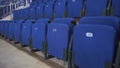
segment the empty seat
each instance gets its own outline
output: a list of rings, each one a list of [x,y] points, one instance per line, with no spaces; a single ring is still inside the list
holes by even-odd
[[[57,23],[65,24],[69,25],[70,28],[72,28],[72,23],[73,25],[74,19],[72,18],[55,18],[57,19],[53,19],[55,20],[52,22]],[[56,21],[57,21],[58,22],[56,22]]]
[[[36,19],[36,7],[31,7],[30,10],[30,19]]]
[[[113,60],[114,56],[115,45],[116,35],[116,31],[113,27],[104,25],[94,25],[90,24],[92,25],[88,24],[81,24],[77,25],[74,29],[73,40],[73,44],[74,60],[74,64],[81,68],[105,68],[106,64],[111,64],[112,64],[114,59]],[[113,65],[109,65],[111,66]]]
[[[5,28],[5,22],[4,21],[0,21],[1,23],[1,35],[4,36]]]
[[[60,59],[62,59],[66,56],[63,54],[68,53],[66,51],[68,47],[69,42],[70,30],[70,26],[67,24],[62,24],[65,23],[70,23],[74,20],[69,19],[65,19],[67,20],[63,19],[65,20],[61,19],[62,20],[61,22],[59,18],[59,20],[52,21],[54,22],[48,25],[48,30],[47,34],[48,32],[47,36],[48,48],[47,47],[48,51],[48,54],[52,55]]]
[[[120,4],[120,0],[112,0],[112,8],[111,9],[113,13],[112,14],[116,16],[120,17],[120,9],[119,8]]]
[[[2,26],[2,21],[0,21],[0,34],[1,36]]]
[[[4,36],[4,23],[5,22],[1,21],[1,35]]]
[[[72,18],[79,17],[81,16],[81,14],[83,6],[83,0],[68,0],[68,17],[74,17]]]
[[[107,4],[108,1],[106,0],[86,0],[86,16],[101,16],[105,15]]]
[[[30,13],[29,14],[30,8],[25,8],[24,11],[24,19],[29,19]]]
[[[41,19],[37,20],[35,24],[32,25],[32,48],[34,48],[38,50],[41,50],[43,45],[46,38],[47,26],[49,19]]]
[[[17,20],[14,24],[14,41],[16,42],[20,42],[22,40],[20,40],[22,36],[21,33],[22,35],[22,23],[24,23],[24,20]]]
[[[5,27],[4,25],[5,29],[5,38],[8,38],[9,36],[9,25],[10,21],[5,21]]]
[[[120,25],[120,19],[118,17],[112,16],[97,16],[95,17],[85,17],[81,18],[81,19],[79,23],[82,24],[93,24],[104,25],[113,26],[115,29],[116,27],[116,29],[119,33]]]
[[[14,39],[14,22],[16,21],[10,21],[9,24],[9,39],[12,40]]]
[[[30,37],[31,39],[31,35],[32,31],[31,33],[32,29],[31,31],[32,27],[32,23],[36,22],[33,20],[27,20],[26,22],[22,24],[22,46],[28,46],[29,45]]]
[[[65,17],[66,7],[66,0],[60,0],[62,1],[58,0],[55,4],[54,9],[54,17],[57,18],[61,18]]]
[[[19,12],[18,17],[17,21],[18,20],[24,19],[23,15],[24,16],[23,8],[22,10],[17,11]]]
[[[42,3],[39,5],[38,6],[36,9],[36,18],[38,19],[42,18],[43,14],[43,10],[44,4]]]
[[[17,11],[14,11],[13,16],[14,21],[16,19],[18,19],[19,13],[18,9]]]
[[[53,3],[49,2],[48,1],[45,5],[44,9],[45,13],[45,18],[52,18],[53,12]]]

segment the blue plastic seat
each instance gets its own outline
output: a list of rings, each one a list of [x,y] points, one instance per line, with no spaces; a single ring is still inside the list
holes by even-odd
[[[119,33],[120,25],[120,19],[118,17],[112,16],[98,16],[94,17],[85,17],[81,18],[79,25],[80,24],[92,24],[105,25],[111,26],[115,28],[116,28],[116,29]]]
[[[30,13],[29,14],[30,8],[25,8],[24,11],[24,19],[29,19]]]
[[[72,18],[80,17],[81,16],[81,12],[83,7],[83,0],[68,0],[68,17],[74,17]]]
[[[3,21],[3,36],[5,36],[5,21]]]
[[[113,15],[116,16],[120,17],[120,9],[119,8],[120,4],[120,0],[112,0],[112,7]]]
[[[1,34],[3,37],[4,33],[3,35],[4,27],[4,23],[5,22],[1,21]]]
[[[63,59],[64,58],[64,54],[65,50],[67,50],[69,42],[70,30],[71,29],[69,25],[70,24],[64,24],[66,21],[66,23],[70,23],[74,20],[68,19],[64,20],[66,19],[62,20],[64,19],[59,20],[61,19],[57,20],[54,20],[53,23],[49,24],[48,26],[48,30],[47,34],[48,32],[47,36],[48,48],[48,54],[52,55],[60,59]]]
[[[4,25],[5,29],[5,37],[8,38],[9,36],[9,25],[10,21],[5,21],[5,27]]]
[[[107,0],[86,0],[86,16],[101,16],[105,15],[105,11],[107,6]]]
[[[2,28],[2,21],[0,21],[0,34],[1,36]]]
[[[30,10],[30,19],[36,19],[36,7],[31,7]]]
[[[74,29],[73,40],[73,44],[74,60],[74,64],[81,68],[104,68],[106,63],[109,62],[111,63],[109,64],[112,64],[114,59],[113,60],[114,56],[115,43],[116,37],[116,31],[113,27],[104,25],[86,24],[81,24],[77,25]]]
[[[22,46],[28,46],[31,36],[31,35],[32,31],[31,33],[32,29],[32,23],[36,22],[34,21],[36,20],[27,20],[26,22],[22,24]]]
[[[4,35],[6,38],[7,34],[7,21],[3,21],[5,22],[4,27],[5,32],[4,30]]]
[[[20,19],[25,19],[25,13],[26,15],[25,10],[26,9],[21,9],[20,12]]]
[[[5,32],[4,27],[4,21],[0,21],[1,23],[1,35],[4,36],[4,30]]]
[[[13,16],[13,18],[14,20],[19,18],[19,10],[15,10],[17,11],[14,11]]]
[[[45,5],[44,12],[45,10],[45,18],[51,18],[53,14],[53,3],[47,2]]]
[[[36,9],[36,15],[37,19],[38,19],[42,18],[43,14],[43,10],[44,4],[42,3],[39,5],[38,6]]]
[[[65,24],[69,25],[70,28],[72,28],[72,26],[74,19],[72,18],[55,18],[57,19],[53,19],[55,20],[52,22],[57,23]],[[57,21],[58,22],[56,22],[56,21]]]
[[[41,19],[37,20],[35,24],[32,25],[32,47],[38,49],[36,50],[41,50],[46,37],[47,27],[47,26],[49,19]]]
[[[14,39],[14,22],[16,21],[12,21],[10,22],[9,23],[9,39],[12,40]]]
[[[65,17],[66,7],[66,0],[60,0],[62,1],[58,0],[55,4],[54,9],[54,17],[57,18],[61,18]]]
[[[14,41],[16,42],[20,42],[20,40],[22,32],[22,23],[24,23],[24,20],[17,20],[14,24]]]

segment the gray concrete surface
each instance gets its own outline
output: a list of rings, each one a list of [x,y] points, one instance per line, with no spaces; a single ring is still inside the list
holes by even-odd
[[[42,62],[27,54],[21,51],[10,44],[5,41],[4,42],[1,38],[0,41],[0,68],[51,68],[51,67]]]

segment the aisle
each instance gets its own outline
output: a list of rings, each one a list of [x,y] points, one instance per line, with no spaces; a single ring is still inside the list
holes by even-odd
[[[14,47],[10,44],[0,39],[0,68],[51,68],[51,67],[42,62],[41,62],[29,55],[21,51]]]

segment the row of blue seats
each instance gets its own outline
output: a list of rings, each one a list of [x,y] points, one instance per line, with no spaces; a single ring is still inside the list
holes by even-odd
[[[0,11],[0,19],[1,19],[9,15],[15,11],[15,9],[21,6],[26,5],[26,1],[29,3],[31,3],[30,0],[24,0],[24,2],[20,3],[22,2],[16,1],[16,3],[7,5],[6,6],[4,3],[3,8],[1,4]],[[17,2],[18,2],[18,3],[17,4]]]
[[[15,42],[19,42],[23,45],[21,46],[29,46],[31,50],[36,49],[41,51],[44,53],[45,57],[48,57],[48,55],[52,55],[60,59],[67,60],[68,60],[69,65],[68,66],[69,68],[73,68],[76,66],[79,68],[112,68],[113,64],[115,68],[120,68],[120,64],[119,66],[120,60],[120,53],[119,39],[120,39],[119,34],[120,36],[120,19],[117,17],[101,16],[97,16],[95,17],[85,17],[81,18],[81,19],[77,25],[74,25],[74,21],[75,22],[73,18],[58,18],[54,19],[51,23],[49,19],[27,20],[23,20],[5,21],[0,21],[0,34],[5,37],[15,41]]]
[[[10,6],[8,6],[0,7],[0,19],[1,19],[11,14],[15,9],[15,5],[11,5],[11,9],[10,10]]]
[[[2,7],[0,10],[0,19],[4,17],[5,15],[4,14],[8,15],[6,14],[9,14],[6,9],[8,7]]]
[[[118,0],[92,0],[93,1],[89,0],[47,0],[44,2],[40,0],[38,1],[36,2],[38,3],[34,2],[32,3],[30,7],[22,10],[15,11],[14,14],[14,19],[38,19],[43,17],[48,18],[52,18],[52,17],[56,18],[71,17],[73,18],[85,16],[98,16],[109,15],[120,16],[120,11],[119,7],[120,5],[120,1]]]

